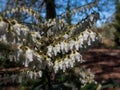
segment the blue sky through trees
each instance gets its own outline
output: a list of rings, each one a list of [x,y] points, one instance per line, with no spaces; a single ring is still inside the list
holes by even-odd
[[[100,19],[99,21],[98,19],[97,26],[101,26],[101,24],[106,22],[106,20],[107,22],[109,17],[110,17],[114,14],[115,10],[115,4],[114,0],[98,0],[99,4],[98,2],[98,6],[97,8],[93,8],[93,10],[98,11],[99,11],[100,15]],[[55,0],[56,5],[56,9],[57,15],[59,15],[66,11],[66,7],[67,7],[68,0]],[[93,0],[69,0],[70,2],[70,9],[73,10],[71,9],[76,8],[78,7],[89,3],[95,1]],[[80,20],[85,16],[84,13],[76,13],[72,18],[72,23],[76,23]],[[0,12],[4,11],[7,4],[6,5],[7,0],[0,0]],[[45,16],[45,9],[44,7],[41,13],[40,11],[40,13],[44,18]],[[87,11],[87,13],[89,13],[92,11]]]

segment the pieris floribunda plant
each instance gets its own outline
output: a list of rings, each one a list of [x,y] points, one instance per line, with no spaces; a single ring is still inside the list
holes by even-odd
[[[37,25],[38,29],[32,28],[31,27],[32,26],[36,26],[31,24],[31,26],[30,25],[22,24],[15,20],[7,19],[1,16],[0,19],[0,42],[5,43],[10,45],[13,51],[12,52],[9,59],[19,62],[27,68],[28,68],[26,72],[27,76],[32,79],[36,79],[37,78],[42,77],[43,71],[47,69],[48,70],[56,74],[60,71],[65,72],[68,70],[74,68],[77,62],[77,65],[82,63],[86,61],[82,59],[81,50],[86,48],[90,46],[97,41],[101,41],[101,36],[98,32],[94,32],[92,25],[96,22],[99,17],[99,13],[95,12],[89,15],[79,23],[74,25],[70,25],[65,22],[64,19],[57,19],[59,18],[51,19],[47,20],[49,21],[40,22],[39,21]],[[93,81],[94,76],[90,73],[85,73],[83,69],[80,69],[80,73],[81,77],[80,79],[83,84],[84,84],[90,81],[90,80]],[[22,7],[20,11],[30,11],[27,9]],[[11,12],[16,12],[14,11],[18,9],[12,9]],[[84,8],[78,8],[78,11],[80,11]],[[89,6],[84,6],[85,10]],[[38,15],[34,13],[34,16]]]

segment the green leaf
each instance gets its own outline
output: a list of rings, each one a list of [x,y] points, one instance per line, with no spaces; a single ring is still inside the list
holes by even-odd
[[[89,84],[87,84],[82,88],[80,89],[83,90],[96,90],[96,89],[98,85],[97,85],[93,83]]]

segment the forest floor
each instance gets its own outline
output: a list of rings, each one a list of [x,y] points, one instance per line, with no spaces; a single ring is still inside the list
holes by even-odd
[[[120,49],[107,49],[103,48],[97,49],[93,48],[95,49],[91,49],[86,52],[83,53],[83,59],[87,61],[81,65],[85,66],[84,67],[89,68],[91,69],[91,73],[92,72],[95,74],[95,78],[98,82],[103,83],[107,81],[114,81],[120,84]],[[116,90],[120,90],[120,89],[114,89]],[[107,89],[110,90],[114,90],[112,89]]]

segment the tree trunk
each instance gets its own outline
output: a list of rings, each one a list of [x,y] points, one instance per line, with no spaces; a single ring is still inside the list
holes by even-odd
[[[46,65],[45,74],[47,79],[48,85],[48,90],[53,90],[51,78],[50,79],[51,75],[51,74],[48,69],[49,69]]]
[[[48,19],[52,18],[52,19],[56,17],[55,2],[55,0],[45,0],[46,8],[46,19]]]

